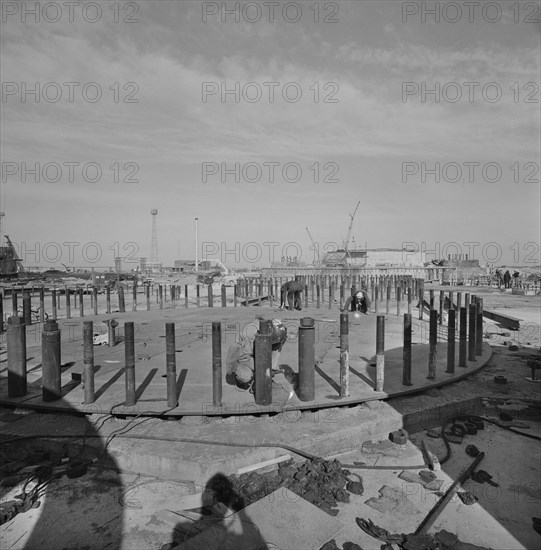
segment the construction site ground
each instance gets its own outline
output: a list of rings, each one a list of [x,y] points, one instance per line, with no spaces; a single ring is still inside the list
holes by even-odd
[[[437,428],[459,414],[486,416],[506,426],[518,424],[517,430],[541,436],[540,383],[531,380],[531,365],[539,361],[540,296],[519,296],[488,289],[454,288],[483,296],[485,307],[522,319],[520,331],[511,331],[492,322],[484,324],[485,344],[491,348],[484,368],[450,384],[432,387],[416,394],[367,400],[363,403],[304,410],[287,406],[279,411],[254,410],[252,414],[212,416],[212,410],[170,419],[132,415],[111,416],[99,409],[82,414],[71,405],[63,412],[4,404],[0,418],[2,462],[27,459],[29,454],[51,449],[53,456],[97,457],[82,477],[55,479],[44,491],[39,505],[2,524],[1,549],[162,549],[172,545],[182,548],[257,548],[254,541],[264,541],[269,549],[317,550],[333,538],[341,549],[348,540],[365,549],[380,548],[383,543],[360,530],[354,518],[369,519],[391,533],[413,533],[440,497],[420,484],[398,478],[404,466],[424,464],[426,459],[421,450],[423,438],[441,460],[447,452],[442,439],[425,436],[428,429]],[[464,450],[469,443],[486,453],[480,465],[499,486],[467,480],[461,489],[474,494],[479,502],[468,506],[455,496],[430,526],[427,532],[446,530],[458,536],[461,541],[495,549],[539,548],[541,536],[532,526],[532,517],[541,517],[541,456],[539,442],[485,421],[485,428],[474,435],[466,435],[460,444],[451,443],[451,456],[436,473],[444,491],[473,460]],[[364,461],[365,465],[392,466],[389,470],[351,469],[363,478],[363,495],[351,494],[349,503],[338,503],[338,514],[332,516],[285,488],[226,518],[205,517],[198,522],[186,511],[200,508],[205,502],[205,485],[216,474],[234,475],[244,468],[291,457],[296,465],[306,459],[282,445],[347,464]],[[389,432],[403,428],[409,433],[408,443],[369,453],[362,444],[368,441],[388,441]],[[287,317],[314,316],[337,320],[338,308],[327,311],[310,307],[298,314],[287,311]],[[3,471],[1,503],[20,495],[23,486],[6,484]],[[249,308],[250,315],[285,316],[266,306]],[[414,372],[426,372],[426,356],[414,361]],[[178,313],[166,310],[159,313],[165,322]],[[363,361],[369,374],[374,350]],[[506,376],[506,384],[495,383],[495,376]],[[501,421],[501,412],[507,412],[514,420]],[[293,352],[285,357],[295,367]],[[28,435],[40,437],[8,442]],[[204,359],[204,369],[210,365],[210,355]],[[283,390],[277,390],[276,397],[283,400]],[[400,349],[398,340],[390,349]],[[199,539],[191,535],[200,529]]]

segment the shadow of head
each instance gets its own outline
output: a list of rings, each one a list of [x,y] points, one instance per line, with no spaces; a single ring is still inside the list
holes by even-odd
[[[172,535],[173,542],[162,546],[160,550],[199,550],[203,548],[207,550],[268,550],[274,547],[266,543],[257,525],[247,514],[243,498],[239,496],[230,480],[223,473],[217,473],[210,478],[206,484],[202,496],[201,518],[193,523],[180,522],[176,525]]]
[[[203,506],[212,506],[218,503],[222,503],[231,511],[236,512],[244,508],[245,504],[243,499],[236,493],[230,480],[223,474],[218,473],[210,478],[207,483],[203,495]]]

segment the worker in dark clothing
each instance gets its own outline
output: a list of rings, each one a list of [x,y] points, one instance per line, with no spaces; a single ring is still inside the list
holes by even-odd
[[[345,311],[350,311],[354,312],[359,311],[368,315],[370,311],[370,307],[371,303],[367,290],[360,289],[362,290],[356,291],[347,299],[344,307]]]
[[[300,311],[302,309],[302,305],[301,294],[303,290],[303,284],[299,281],[294,280],[284,283],[281,287],[281,300],[280,309],[283,309],[285,307],[290,310],[295,309]],[[286,299],[288,304],[286,306]]]
[[[504,274],[503,278],[505,287],[505,289],[511,288],[511,275],[508,269]]]
[[[519,272],[515,270],[512,276],[513,278],[513,282],[512,286],[515,288],[519,288],[520,284],[520,274]]]

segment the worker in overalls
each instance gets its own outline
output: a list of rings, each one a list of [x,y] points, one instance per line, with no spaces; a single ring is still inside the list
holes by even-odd
[[[302,308],[302,301],[301,296],[303,289],[303,285],[300,281],[296,280],[292,280],[285,283],[281,286],[281,300],[280,309],[283,309],[285,307],[290,310],[296,309],[300,311]]]
[[[231,384],[235,384],[241,390],[250,390],[253,394],[255,345],[255,338],[259,331],[258,323],[254,322],[249,324],[239,335],[234,343],[228,349],[226,360],[226,366],[227,370],[226,381]],[[283,323],[278,319],[272,319],[272,326],[271,338],[272,350],[272,360],[271,362],[272,372],[276,374],[282,372],[279,363],[280,357],[280,353],[284,344],[287,340],[287,329]]]

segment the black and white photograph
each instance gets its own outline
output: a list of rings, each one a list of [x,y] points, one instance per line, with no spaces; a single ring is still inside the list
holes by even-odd
[[[541,548],[541,1],[535,0],[0,0],[0,549],[5,550],[533,550]]]

